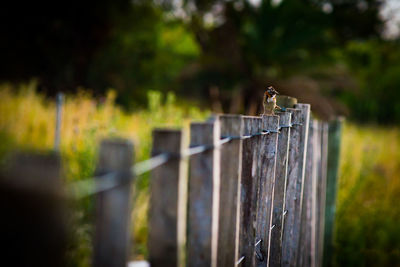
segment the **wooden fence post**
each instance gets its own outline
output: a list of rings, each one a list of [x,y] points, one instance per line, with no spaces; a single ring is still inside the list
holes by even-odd
[[[2,261],[4,266],[65,266],[66,259],[65,252],[68,246],[67,215],[64,195],[62,190],[61,171],[61,161],[59,155],[55,153],[46,154],[16,153],[10,159],[10,165],[6,165],[6,170],[0,174],[0,208],[2,216],[0,223],[0,234],[2,238]]]
[[[152,157],[165,153],[171,153],[171,157],[168,162],[156,168],[151,171],[150,190],[149,234],[148,243],[149,259],[151,266],[162,266],[171,267],[184,266],[184,254],[186,234],[186,219],[187,197],[188,184],[187,175],[187,166],[186,161],[179,157],[182,155],[184,141],[182,131],[178,130],[157,129],[153,131],[153,140]]]
[[[315,266],[315,261],[312,257],[316,254],[313,251],[314,246],[313,241],[315,225],[314,208],[315,198],[313,189],[314,180],[316,177],[316,167],[314,159],[316,152],[313,147],[316,147],[316,138],[318,131],[318,121],[310,118],[308,137],[304,183],[304,194],[300,224],[301,223],[297,266],[302,266],[306,267]]]
[[[318,188],[320,171],[321,167],[321,159],[322,155],[321,150],[321,133],[322,121],[314,120],[313,137],[313,158],[312,187],[312,221],[311,244],[311,267],[318,267],[318,240],[319,218],[318,209],[319,201],[318,196],[319,198]]]
[[[328,144],[327,172],[326,198],[325,221],[324,247],[323,258],[323,266],[332,266],[333,246],[333,238],[334,224],[336,204],[337,180],[339,167],[340,145],[342,128],[342,124],[343,120],[339,118],[329,123]]]
[[[287,186],[285,200],[285,213],[283,234],[282,255],[282,266],[295,266],[297,262],[297,253],[299,242],[300,221],[302,205],[301,206],[305,165],[305,161],[308,133],[308,128],[310,112],[310,104],[297,104],[295,109],[288,109],[286,110],[292,113],[292,124],[290,140],[289,153],[288,169]]]
[[[269,253],[272,207],[275,178],[276,157],[278,134],[279,120],[279,116],[262,116],[262,130],[270,131],[270,133],[262,136],[260,144],[258,148],[260,152],[259,158],[260,162],[260,174],[258,190],[257,202],[256,223],[255,227],[256,233],[256,242],[259,242],[256,247],[255,266],[267,266]]]
[[[279,126],[282,127],[278,136],[278,141],[276,163],[275,180],[274,197],[273,204],[272,225],[275,225],[271,233],[271,242],[270,249],[269,266],[281,266],[282,240],[282,219],[287,175],[288,154],[289,148],[290,129],[291,119],[291,113],[287,112],[279,112]]]
[[[316,266],[322,266],[324,237],[325,221],[325,212],[326,190],[327,166],[328,137],[328,122],[321,122],[320,131],[320,135],[319,139],[320,143],[320,152],[321,156],[319,164],[318,176],[317,189],[317,220],[318,220],[316,233],[317,249],[317,253]]]
[[[95,173],[97,177],[110,173],[115,173],[110,178],[119,182],[119,185],[111,189],[98,193],[96,197],[96,221],[94,243],[94,253],[93,266],[116,267],[126,266],[128,258],[131,206],[130,202],[131,196],[132,174],[130,170],[133,162],[133,145],[128,141],[124,140],[110,139],[102,142],[100,147],[98,165]]]
[[[61,139],[61,135],[62,115],[62,111],[64,100],[64,95],[62,92],[58,92],[56,98],[56,116],[55,131],[54,144],[54,148],[56,151],[59,150]]]
[[[242,140],[236,139],[224,144],[221,148],[221,165],[220,186],[219,219],[218,251],[217,266],[234,266],[238,256],[238,247],[239,213],[238,215],[239,208],[238,201],[240,198],[240,188],[242,152]],[[237,137],[243,135],[243,119],[241,115],[219,115],[221,126],[221,138],[230,137]]]
[[[242,163],[241,185],[240,202],[240,222],[239,245],[239,261],[241,262],[241,266],[250,266],[253,264],[255,239],[255,222],[256,218],[258,185],[258,180],[259,172],[258,174],[259,152],[259,137],[254,137],[243,140]],[[252,135],[261,131],[261,118],[253,116],[243,116],[244,124],[244,135]]]
[[[214,267],[217,265],[218,227],[220,176],[220,152],[219,148],[215,148],[218,145],[220,137],[220,124],[217,117],[214,122],[198,123],[192,123],[190,130],[191,142],[191,147],[205,145],[214,147],[214,149],[208,150],[202,153],[194,155],[190,158],[189,194],[188,235],[188,251],[187,255],[188,263],[187,265],[191,267],[199,266],[209,266]]]

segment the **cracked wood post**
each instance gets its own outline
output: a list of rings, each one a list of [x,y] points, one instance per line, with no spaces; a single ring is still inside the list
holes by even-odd
[[[191,123],[190,132],[191,139],[190,141],[191,147],[206,145],[215,147],[202,153],[191,156],[190,161],[189,192],[188,202],[189,206],[188,217],[187,260],[187,265],[191,267],[199,266],[197,267],[209,266],[213,267],[217,266],[218,225],[220,178],[220,149],[214,146],[218,145],[220,137],[220,124],[218,118],[212,122],[198,123]]]
[[[262,130],[272,131],[271,133],[262,136],[259,149],[260,153],[259,161],[260,169],[260,178],[258,190],[256,221],[256,241],[262,240],[261,241],[256,248],[257,253],[255,259],[255,266],[267,266],[269,254],[270,237],[274,189],[275,183],[275,176],[276,158],[279,123],[279,116],[262,116]],[[274,231],[275,227],[271,230]]]
[[[288,171],[287,184],[285,199],[285,212],[282,247],[282,266],[295,266],[297,262],[297,252],[299,244],[299,238],[301,211],[302,207],[301,205],[302,199],[303,185],[305,166],[305,161],[308,133],[308,128],[310,112],[310,104],[296,104],[294,109],[288,109],[286,110],[292,114],[292,124],[289,149]]]
[[[149,223],[149,232],[148,243],[149,259],[151,266],[175,266],[184,266],[184,252],[186,236],[186,219],[187,197],[188,184],[187,175],[187,161],[179,157],[182,153],[184,149],[184,140],[182,130],[157,129],[153,131],[153,140],[152,157],[165,153],[169,153],[173,154],[168,162],[152,170],[150,180],[150,200]]]
[[[326,190],[327,167],[328,135],[328,122],[322,122],[320,129],[320,150],[321,156],[318,174],[317,191],[317,218],[318,220],[316,237],[317,241],[317,266],[322,266],[323,252],[323,243],[325,224],[325,212]]]
[[[217,266],[234,266],[238,258],[238,251],[239,213],[240,185],[241,175],[242,145],[243,141],[236,139],[224,144],[221,148],[221,169],[220,182],[219,221],[218,249]],[[227,115],[219,115],[221,127],[221,140],[225,137],[231,136],[235,137],[243,135],[243,119],[241,115]]]
[[[333,121],[329,123],[328,138],[328,146],[327,169],[326,199],[325,210],[325,224],[324,241],[323,262],[323,266],[332,266],[333,244],[333,237],[334,223],[336,208],[337,176],[338,178],[339,165],[340,149],[342,126],[343,118],[338,118]]]
[[[270,249],[269,266],[281,266],[282,244],[282,232],[284,200],[286,185],[287,174],[288,156],[289,149],[290,127],[285,127],[291,125],[291,113],[287,112],[276,112],[279,117],[279,126],[282,127],[278,136],[278,142],[276,163],[275,180],[274,197],[273,204],[272,225],[276,225],[271,232],[271,242]]]
[[[102,141],[100,147],[99,158],[96,170],[96,176],[100,176],[109,173],[116,173],[110,178],[118,180],[118,185],[108,190],[101,192],[96,195],[96,219],[94,243],[94,253],[93,266],[125,267],[128,260],[129,240],[130,236],[131,194],[131,188],[133,177],[131,171],[131,166],[133,162],[134,154],[133,144],[126,140],[122,139],[109,139]]]
[[[239,255],[239,259],[244,258],[241,263],[241,266],[251,266],[253,262],[255,238],[255,225],[256,205],[258,189],[258,171],[257,167],[259,154],[259,136],[254,137],[243,140],[242,161],[241,186],[240,199],[240,210]],[[261,117],[249,116],[243,116],[244,128],[244,135],[252,135],[261,131]]]
[[[310,119],[308,140],[306,158],[306,164],[304,182],[304,194],[301,217],[301,224],[299,245],[297,266],[311,267],[315,267],[315,255],[314,251],[315,243],[313,240],[315,236],[315,213],[314,215],[316,198],[315,189],[316,189],[315,184],[317,172],[315,159],[316,157],[316,150],[313,148],[317,146],[318,126],[318,121],[315,119]]]

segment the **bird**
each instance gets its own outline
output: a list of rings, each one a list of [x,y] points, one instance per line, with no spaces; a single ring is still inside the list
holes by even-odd
[[[279,94],[275,89],[274,87],[270,86],[266,89],[266,90],[264,94],[263,101],[264,113],[261,115],[274,115],[274,111],[277,107],[278,108],[282,110],[276,103],[276,95],[280,95]]]

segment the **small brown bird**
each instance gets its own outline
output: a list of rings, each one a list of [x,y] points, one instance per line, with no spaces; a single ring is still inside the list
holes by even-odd
[[[280,110],[281,109],[280,107],[276,105],[276,95],[279,94],[272,86],[269,86],[265,92],[264,94],[263,101],[264,113],[261,115],[274,115],[274,111],[277,106]]]

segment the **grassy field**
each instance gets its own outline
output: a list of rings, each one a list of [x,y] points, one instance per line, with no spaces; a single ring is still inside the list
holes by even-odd
[[[400,209],[397,204],[400,199],[400,130],[396,128],[384,128],[376,126],[361,126],[346,122],[343,134],[335,236],[335,265],[340,266],[396,266],[400,261]],[[208,116],[209,112],[192,107],[188,104],[178,102],[172,93],[165,96],[152,91],[148,95],[148,109],[127,114],[114,104],[115,94],[111,90],[104,99],[95,99],[88,93],[83,90],[75,95],[67,95],[64,107],[61,137],[61,153],[64,167],[66,183],[84,179],[93,175],[99,141],[107,137],[123,137],[132,140],[136,147],[136,162],[148,158],[151,146],[151,130],[155,127],[188,127],[189,119],[202,120]],[[6,84],[0,85],[0,160],[2,164],[8,153],[15,150],[51,150],[54,142],[55,114],[54,99],[48,99],[35,91],[35,82],[17,88]],[[75,203],[76,216],[75,221],[77,227],[69,252],[70,266],[89,266],[91,249],[90,244],[92,229],[92,199],[88,198]],[[135,200],[135,208],[132,218],[135,222],[134,237],[136,258],[146,257],[147,219],[148,187],[148,176],[142,176],[137,183],[138,193]]]
[[[384,128],[376,126],[359,126],[351,124],[346,124],[343,133],[340,171],[336,221],[336,236],[335,240],[336,254],[335,260],[336,266],[400,266],[400,206],[397,206],[400,202],[400,132],[399,128]]]
[[[148,109],[128,114],[124,112],[114,103],[115,95],[111,90],[104,99],[93,99],[89,93],[82,91],[76,95],[67,95],[63,110],[61,134],[61,153],[66,183],[84,179],[92,176],[95,168],[98,145],[101,139],[109,137],[122,137],[131,140],[135,145],[135,161],[140,161],[149,158],[151,146],[151,130],[157,127],[187,128],[191,120],[204,120],[210,113],[191,106],[186,103],[177,103],[174,94],[164,96],[157,92],[149,92],[148,97]],[[34,150],[47,151],[53,149],[55,125],[55,106],[54,99],[47,99],[35,91],[35,82],[18,88],[5,84],[0,86],[0,151],[0,162],[3,163],[8,153],[17,150]],[[74,220],[77,226],[70,250],[71,266],[88,266],[90,261],[93,212],[93,202],[91,197],[74,203],[74,208],[77,212]],[[135,208],[131,218],[134,223],[135,250],[131,253],[136,258],[143,258],[146,254],[148,191],[148,176],[146,174],[136,180]]]

